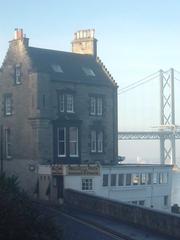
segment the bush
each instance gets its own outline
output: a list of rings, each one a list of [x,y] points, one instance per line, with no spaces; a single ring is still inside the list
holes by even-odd
[[[62,232],[59,232],[53,222],[49,220],[48,216],[42,211],[39,210],[39,206],[31,201],[25,193],[20,190],[17,177],[13,176],[11,177],[7,177],[3,174],[0,178],[0,239],[5,240],[14,240],[18,239],[18,240],[22,239],[29,240],[50,240],[62,239]]]

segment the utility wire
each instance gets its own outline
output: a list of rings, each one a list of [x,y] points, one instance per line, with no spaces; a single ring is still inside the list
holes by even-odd
[[[156,72],[156,73],[152,74],[143,79],[140,80],[127,86],[128,87],[125,87],[119,90],[118,95],[119,95],[126,92],[131,90],[144,84],[160,76],[159,75],[159,74],[157,76],[157,73],[158,73],[160,72]],[[156,76],[154,76],[155,74],[156,74]]]

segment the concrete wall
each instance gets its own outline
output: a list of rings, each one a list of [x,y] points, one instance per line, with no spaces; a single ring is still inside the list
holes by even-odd
[[[179,239],[180,233],[180,217],[174,214],[170,214],[159,211],[127,204],[120,202],[109,200],[99,197],[83,193],[69,189],[66,189],[64,193],[64,199],[66,204],[70,207],[75,207],[75,208],[87,211],[94,212],[95,214],[99,214],[105,217],[109,217],[117,220],[147,228],[154,231]]]

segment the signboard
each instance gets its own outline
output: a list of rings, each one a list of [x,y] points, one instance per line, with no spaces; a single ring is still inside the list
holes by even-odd
[[[58,164],[60,165],[56,164],[51,166],[52,175],[63,175],[63,165]]]
[[[68,165],[66,170],[67,175],[75,175],[73,176],[78,175],[76,176],[81,175],[91,175],[95,176],[100,175],[100,167],[97,165]]]

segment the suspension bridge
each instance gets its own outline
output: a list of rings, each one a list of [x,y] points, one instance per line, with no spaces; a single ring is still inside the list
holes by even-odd
[[[143,85],[155,79],[159,79],[159,99],[160,104],[159,108],[160,110],[159,117],[160,115],[159,125],[156,126],[154,131],[122,131],[118,132],[118,140],[159,140],[160,146],[160,163],[163,164],[170,163],[174,165],[178,164],[177,163],[176,158],[176,140],[180,139],[180,126],[176,125],[175,118],[175,81],[180,82],[178,75],[180,76],[180,72],[172,68],[167,71],[161,70],[148,76],[125,87],[119,90],[119,95],[125,94],[125,93],[130,91]]]

